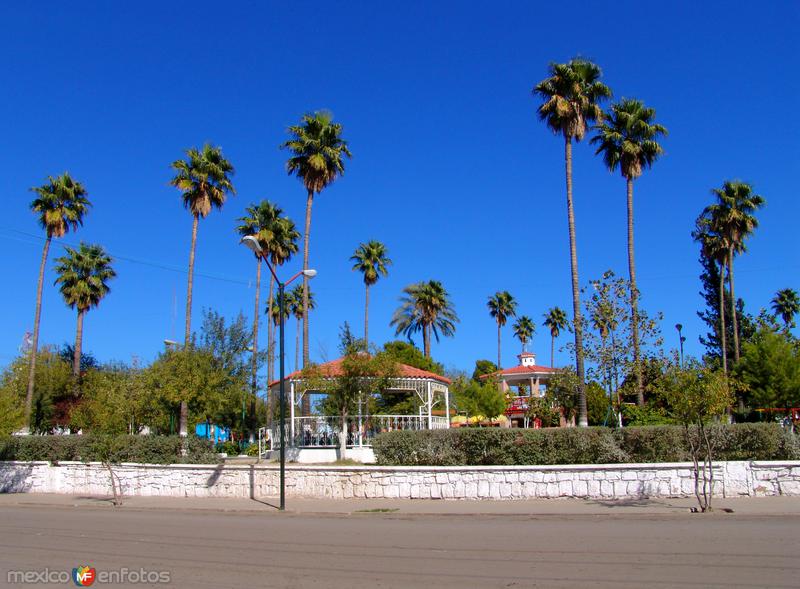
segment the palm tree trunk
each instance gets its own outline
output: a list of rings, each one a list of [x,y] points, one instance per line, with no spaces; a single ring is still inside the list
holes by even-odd
[[[634,369],[637,386],[637,402],[638,406],[644,406],[644,389],[642,369],[640,358],[639,329],[638,316],[638,299],[639,295],[636,278],[634,255],[634,220],[633,197],[633,178],[627,178],[627,221],[628,259],[630,282],[631,320],[631,331],[633,350]]]
[[[305,368],[309,361],[309,296],[308,283],[309,279],[305,274],[303,277],[303,308],[304,312],[303,331],[303,367]],[[303,271],[308,270],[309,266],[309,246],[310,238],[311,218],[314,192],[309,190],[307,196],[305,223],[303,262]]]
[[[48,235],[44,245],[40,266],[38,283],[32,341],[29,363],[29,371],[25,407],[25,429],[29,428],[34,388],[36,360],[38,349],[38,343],[40,320],[42,298],[44,274],[49,250],[52,238]]]
[[[555,337],[551,332],[551,360],[550,367],[553,368],[554,366],[554,349]]]
[[[75,342],[73,352],[73,376],[76,380],[80,375],[80,366],[82,349],[83,327],[83,322],[86,311],[84,310],[79,310],[78,312],[76,334]]]
[[[296,331],[296,338],[295,357],[294,370],[296,371],[300,369],[299,365],[300,343],[300,338],[301,324],[302,318],[297,316]]]
[[[565,137],[565,155],[568,225],[569,232],[573,309],[576,361],[576,368],[578,379],[578,426],[583,427],[588,427],[588,417],[584,378],[584,358],[582,336],[582,321],[580,305],[580,297],[577,258],[577,250],[572,192],[572,160],[571,137]]]
[[[424,356],[428,358],[432,357],[431,356],[430,351],[430,346],[429,325],[423,325],[423,340]]]
[[[270,278],[267,311],[268,343],[267,359],[268,361],[267,392],[268,396],[267,403],[268,410],[267,423],[270,427],[272,425],[275,402],[274,395],[269,391],[269,386],[275,379],[275,372],[274,368],[275,358],[275,325],[272,316],[271,311],[273,304],[274,277],[270,273]]]
[[[738,363],[740,356],[736,301],[734,286],[734,279],[733,260],[734,256],[733,251],[733,247],[729,247],[728,254],[728,278],[729,282],[731,299],[730,303],[731,307],[731,320],[733,329],[734,351],[734,361]]]
[[[194,264],[197,234],[199,219],[199,215],[194,215],[192,229],[192,234],[189,261],[186,308],[185,327],[185,334],[184,347],[189,348],[191,337],[191,318]]]
[[[261,259],[257,257],[257,273],[256,278],[255,301],[253,328],[251,380],[251,391],[253,396],[257,395],[257,367],[258,345],[259,307],[261,272]]]
[[[267,353],[268,359],[268,382],[271,383],[275,378],[275,372],[274,368],[275,358],[275,324],[272,317],[272,309],[274,302],[274,278],[270,273],[269,291],[268,295],[267,310],[266,314],[268,318],[267,324],[268,328],[268,349]]]
[[[727,348],[725,318],[725,309],[724,298],[725,290],[724,285],[725,267],[724,263],[720,263],[719,305],[720,329],[721,354],[722,358],[723,371],[727,376]]]
[[[369,348],[368,328],[369,310],[369,285],[365,283],[365,323],[364,334],[365,344],[368,351]]]
[[[193,276],[195,253],[199,216],[194,214],[193,222],[188,274],[185,328],[184,348],[188,349],[191,344],[191,314],[192,302]],[[179,433],[182,437],[187,435],[188,421],[188,406],[186,401],[181,401],[180,406],[179,429]]]
[[[498,355],[497,369],[501,371],[501,327],[499,323],[498,322],[497,333]]]

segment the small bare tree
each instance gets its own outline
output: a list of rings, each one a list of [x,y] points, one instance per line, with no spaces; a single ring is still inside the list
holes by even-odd
[[[712,497],[714,480],[713,469],[713,444],[708,432],[708,426],[711,421],[722,416],[733,401],[728,380],[724,373],[695,365],[685,368],[671,366],[661,379],[663,394],[673,418],[682,425],[693,464],[695,494],[701,512],[712,511]]]

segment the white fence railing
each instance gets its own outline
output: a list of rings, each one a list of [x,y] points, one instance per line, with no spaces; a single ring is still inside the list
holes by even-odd
[[[399,430],[447,429],[449,425],[446,417],[421,415],[371,415],[347,417],[346,425],[347,446],[370,446],[373,438],[381,433]],[[329,416],[302,416],[286,421],[286,446],[297,447],[339,447],[342,430],[341,417]],[[269,434],[263,436],[269,438],[270,449],[278,446],[279,432],[279,424],[273,424]],[[263,435],[259,432],[259,451],[261,451],[261,440]]]

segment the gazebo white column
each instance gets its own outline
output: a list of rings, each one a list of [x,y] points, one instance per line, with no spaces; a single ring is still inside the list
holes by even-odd
[[[290,445],[292,444],[295,438],[295,384],[293,380],[290,383]]]
[[[450,420],[449,399],[449,389],[444,392],[445,400],[446,416],[447,424],[448,429],[450,426]]]
[[[429,430],[432,429],[432,390],[430,381],[426,382],[427,399],[427,403],[428,427]]]

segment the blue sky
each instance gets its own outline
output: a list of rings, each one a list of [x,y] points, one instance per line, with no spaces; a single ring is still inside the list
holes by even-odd
[[[335,358],[339,324],[347,320],[357,332],[363,328],[363,283],[347,261],[359,242],[374,238],[386,243],[394,262],[390,276],[372,288],[370,338],[378,343],[394,337],[388,323],[404,285],[435,277],[450,291],[461,320],[455,337],[433,345],[434,357],[449,366],[471,370],[476,358],[496,358],[496,328],[486,309],[487,295],[507,288],[539,327],[533,348],[545,362],[549,355],[549,335],[541,324],[542,314],[553,305],[571,309],[562,142],[537,121],[531,87],[545,76],[547,64],[580,54],[597,62],[616,97],[637,97],[656,109],[659,121],[669,128],[664,157],[635,185],[637,266],[644,308],[662,312],[667,347],[676,346],[675,322],[684,324],[688,354],[701,354],[698,250],[689,235],[698,212],[710,200],[709,190],[731,177],[751,181],[768,202],[747,253],[736,261],[737,291],[754,314],[782,287],[800,288],[796,223],[800,209],[796,179],[799,158],[797,116],[800,3],[779,1],[679,3],[576,3],[535,7],[529,2],[470,3],[260,2],[15,3],[2,8],[7,30],[1,41],[5,90],[0,96],[4,116],[0,184],[6,205],[0,228],[4,276],[0,366],[11,361],[33,320],[35,289],[42,244],[41,232],[28,208],[32,187],[65,170],[85,184],[94,205],[82,229],[63,240],[102,243],[118,260],[111,294],[86,318],[84,347],[102,360],[153,359],[165,338],[181,339],[191,221],[170,181],[170,165],[188,147],[212,141],[235,165],[237,195],[199,224],[194,313],[197,328],[202,307],[213,307],[225,315],[252,314],[254,263],[232,230],[247,205],[264,198],[275,201],[302,226],[306,196],[299,182],[285,173],[284,130],[305,112],[328,108],[342,124],[354,155],[343,178],[314,201],[310,262],[320,273],[313,283],[319,305],[310,325],[312,358]],[[587,144],[574,148],[574,183],[580,275],[583,283],[609,269],[626,276],[625,182],[609,173]],[[55,246],[48,263],[40,341],[60,344],[74,339],[75,317],[52,285]],[[504,334],[504,364],[513,365],[519,348],[508,326]],[[287,337],[292,365],[294,324]],[[285,276],[299,268],[300,258],[283,270]]]

